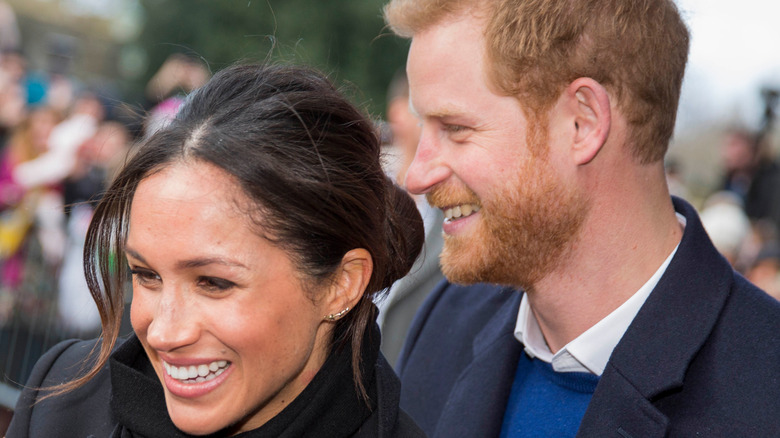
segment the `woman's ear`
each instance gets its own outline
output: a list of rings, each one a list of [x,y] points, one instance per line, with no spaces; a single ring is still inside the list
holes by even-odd
[[[362,297],[369,282],[373,271],[373,262],[370,253],[361,247],[347,252],[343,257],[340,265],[328,291],[328,295],[323,307],[325,311],[324,319],[331,321],[338,320],[354,308]]]
[[[596,157],[607,140],[611,127],[611,115],[610,98],[606,89],[598,82],[590,78],[578,78],[567,87],[565,93],[569,100],[569,107],[573,116],[573,126],[575,133],[572,148],[573,157],[575,164],[580,165],[588,164]]]

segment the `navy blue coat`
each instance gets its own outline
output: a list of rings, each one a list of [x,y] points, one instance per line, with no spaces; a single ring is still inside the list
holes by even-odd
[[[743,279],[713,247],[694,209],[683,201],[674,198],[675,209],[687,218],[687,224],[679,249],[657,285],[614,350],[581,423],[577,437],[651,438],[656,437],[780,437],[780,303]],[[402,379],[401,405],[430,437],[499,437],[502,420],[522,345],[513,336],[521,294],[511,289],[485,285],[462,287],[442,282],[416,316],[397,367]]]

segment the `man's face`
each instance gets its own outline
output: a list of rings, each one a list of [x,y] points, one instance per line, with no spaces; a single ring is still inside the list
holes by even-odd
[[[541,120],[532,122],[527,119],[516,98],[499,94],[489,85],[485,72],[483,21],[470,15],[464,15],[459,18],[447,20],[413,36],[407,65],[412,106],[422,120],[422,135],[415,158],[406,176],[406,186],[412,193],[426,193],[430,204],[445,211],[445,243],[441,258],[443,271],[450,281],[458,283],[491,282],[530,288],[557,266],[580,226],[586,212],[586,203],[580,192],[557,170],[565,158],[548,140],[561,141],[547,133],[547,123]]]

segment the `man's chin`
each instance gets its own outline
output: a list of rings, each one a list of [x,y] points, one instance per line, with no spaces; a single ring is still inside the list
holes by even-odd
[[[486,248],[470,246],[463,241],[452,239],[447,239],[440,257],[440,263],[442,272],[449,282],[462,285],[469,285],[484,282],[492,282],[490,278],[489,268],[491,263],[485,256],[485,252]]]
[[[523,269],[519,269],[522,265],[518,266],[511,254],[507,254],[506,250],[493,245],[489,245],[482,241],[475,245],[462,239],[445,239],[445,244],[440,256],[440,265],[443,274],[450,283],[461,285],[470,285],[478,283],[488,283],[525,289],[531,288],[535,280]]]

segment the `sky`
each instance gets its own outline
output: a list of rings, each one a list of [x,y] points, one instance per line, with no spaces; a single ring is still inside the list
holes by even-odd
[[[762,87],[780,88],[780,2],[773,0],[676,0],[691,30],[691,47],[688,67],[684,81],[678,125],[678,132],[696,124],[735,116],[749,127],[758,127],[764,108],[760,92]]]

